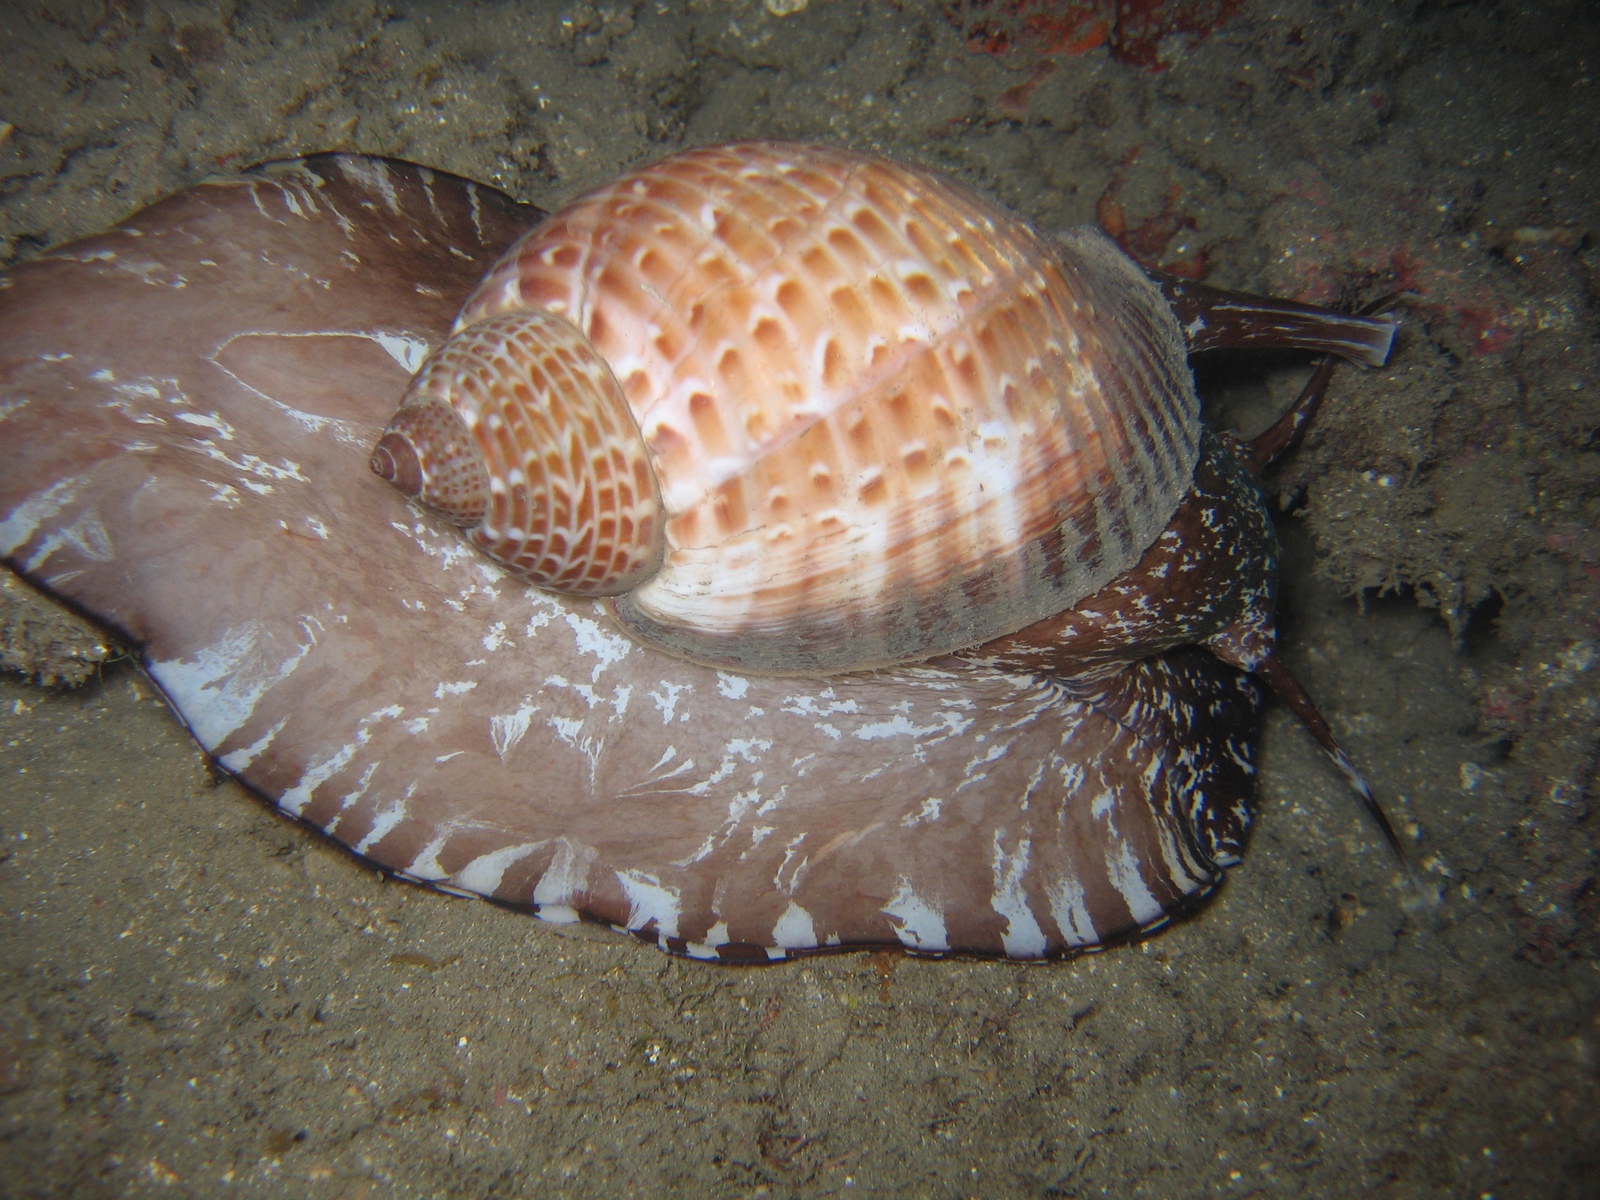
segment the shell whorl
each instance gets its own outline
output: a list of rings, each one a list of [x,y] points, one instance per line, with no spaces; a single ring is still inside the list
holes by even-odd
[[[661,568],[631,590],[616,587],[615,614],[640,639],[682,657],[756,673],[831,673],[924,659],[1009,633],[1068,607],[1135,563],[1171,517],[1189,484],[1198,451],[1198,405],[1178,324],[1157,289],[1107,239],[1088,232],[1048,240],[967,189],[930,173],[836,148],[788,143],[740,143],[689,150],[623,176],[549,218],[510,249],[461,310],[455,338],[518,313],[550,313],[582,332],[620,388],[645,443],[663,503]]]
[[[635,420],[610,370],[583,335],[563,318],[535,310],[499,314],[459,330],[423,363],[373,456],[373,470],[450,522],[466,528],[469,539],[489,556],[537,585],[572,595],[608,596],[634,588],[658,568],[663,548],[661,498]]]

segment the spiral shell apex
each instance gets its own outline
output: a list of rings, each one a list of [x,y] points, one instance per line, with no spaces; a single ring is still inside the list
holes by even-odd
[[[614,615],[642,641],[686,658],[755,673],[831,673],[926,659],[1012,632],[1068,607],[1132,565],[1170,519],[1189,484],[1198,452],[1198,407],[1181,332],[1161,293],[1111,242],[1091,232],[1047,240],[974,193],[931,173],[828,146],[740,143],[692,149],[623,176],[547,219],[511,248],[464,306],[454,335],[419,374],[405,405],[450,405],[484,455],[488,511],[475,527],[454,492],[474,479],[462,437],[442,415],[397,414],[393,437],[415,425],[423,502],[437,489],[441,514],[469,528],[473,542],[543,587],[615,597]],[[395,482],[410,479],[404,451],[392,450]]]
[[[658,568],[663,548],[661,499],[636,422],[610,370],[579,331],[564,319],[537,310],[496,315],[455,334],[423,364],[373,455],[373,470],[443,518],[467,529],[469,539],[492,558],[541,587],[574,595],[607,596],[634,588]]]

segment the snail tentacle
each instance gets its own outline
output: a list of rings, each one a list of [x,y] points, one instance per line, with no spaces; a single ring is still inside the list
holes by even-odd
[[[1263,682],[1277,699],[1289,708],[1349,784],[1374,822],[1419,895],[1426,898],[1431,894],[1422,884],[1386,811],[1367,780],[1337,741],[1327,721],[1303,686],[1274,648],[1249,656],[1248,665],[1230,652],[1226,637],[1218,637],[1207,645],[1223,661],[1249,671],[1251,675]]]

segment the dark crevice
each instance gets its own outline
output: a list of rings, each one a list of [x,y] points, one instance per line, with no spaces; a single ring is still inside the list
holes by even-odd
[[[1505,597],[1496,589],[1488,597],[1469,608],[1465,615],[1459,641],[1460,648],[1469,659],[1478,659],[1492,654],[1501,648],[1501,638],[1498,620],[1505,607]]]

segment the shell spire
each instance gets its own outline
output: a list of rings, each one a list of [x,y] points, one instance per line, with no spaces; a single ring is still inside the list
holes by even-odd
[[[469,539],[486,554],[537,585],[572,595],[611,596],[635,587],[658,568],[663,546],[661,500],[637,425],[610,370],[579,331],[562,318],[537,310],[500,314],[458,331],[423,363],[371,458],[372,470],[445,520],[466,528]]]

